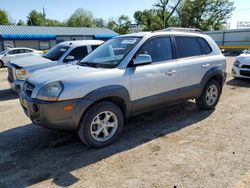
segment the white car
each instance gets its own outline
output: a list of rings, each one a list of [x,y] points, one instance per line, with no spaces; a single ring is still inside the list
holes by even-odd
[[[244,53],[237,57],[232,69],[232,74],[234,78],[250,78],[250,49],[246,51],[244,51]]]
[[[0,68],[6,66],[8,62],[17,58],[30,56],[33,55],[41,55],[39,56],[43,55],[43,52],[28,48],[12,48],[10,49],[9,49],[5,51],[0,52]]]
[[[71,64],[75,63],[81,60],[88,54],[101,45],[105,41],[97,40],[81,40],[79,41],[69,41],[60,43],[55,46],[42,56],[34,56],[19,58],[9,62],[7,65],[8,67],[8,80],[11,87],[15,92],[19,92],[22,88],[25,79],[38,70],[60,65]]]

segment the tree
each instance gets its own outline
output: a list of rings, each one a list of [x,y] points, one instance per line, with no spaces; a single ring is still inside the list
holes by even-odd
[[[10,25],[11,23],[10,18],[9,20],[8,13],[4,10],[0,9],[0,25]]]
[[[93,16],[91,12],[80,8],[81,9],[78,9],[72,14],[67,22],[67,25],[71,27],[92,27],[94,20]]]
[[[105,20],[101,18],[96,18],[98,19],[94,19],[93,24],[93,26],[102,28],[106,26],[106,24]]]
[[[165,28],[169,25],[168,23],[170,19],[175,12],[177,8],[182,0],[158,0],[158,2],[153,5],[157,8],[158,12],[158,15],[160,18],[161,19],[163,28]],[[171,5],[172,4],[174,5]]]
[[[23,20],[19,20],[16,25],[19,26],[25,26],[26,25],[24,21]]]
[[[45,16],[44,14],[39,12],[35,10],[32,10],[29,14],[27,18],[27,25],[30,26],[41,26],[45,25],[46,19],[45,21]]]
[[[198,28],[202,30],[216,30],[223,29],[223,28],[227,21],[231,16],[232,12],[234,9],[234,3],[230,0],[186,0],[182,2],[180,6],[177,10],[178,16],[182,27],[193,27]]]
[[[115,31],[120,34],[125,34],[129,33],[129,27],[131,23],[131,22],[128,16],[124,15],[122,15],[118,18],[117,22],[117,26],[114,31]]]
[[[64,24],[57,20],[51,19],[46,19],[46,25],[49,26],[63,26]]]
[[[142,27],[144,31],[149,31],[162,29],[162,24],[159,16],[157,11],[153,9],[149,9],[149,10],[140,11],[136,11],[134,14],[134,16],[136,23]]]

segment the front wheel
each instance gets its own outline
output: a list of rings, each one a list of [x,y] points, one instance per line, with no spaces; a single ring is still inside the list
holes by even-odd
[[[101,148],[109,145],[116,141],[118,139],[122,132],[124,124],[124,117],[122,112],[120,108],[116,105],[110,102],[108,102],[104,101],[96,104],[89,109],[83,117],[80,123],[78,131],[78,134],[80,138],[87,146],[95,148]]]
[[[221,93],[221,88],[219,83],[215,80],[210,80],[206,85],[201,95],[197,100],[196,98],[196,102],[199,108],[203,110],[211,110],[215,108],[218,103]]]

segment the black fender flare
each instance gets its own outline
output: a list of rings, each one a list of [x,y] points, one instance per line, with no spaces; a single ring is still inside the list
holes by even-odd
[[[126,108],[125,110],[124,108],[126,114],[124,115],[128,116],[131,114],[132,108],[129,91],[124,86],[120,85],[108,85],[110,86],[105,86],[92,91],[83,97],[84,98],[91,101],[95,102],[103,99],[108,98],[116,97],[123,100],[125,104]]]
[[[200,94],[201,94],[205,86],[209,80],[213,77],[218,77],[220,79],[221,83],[220,82],[221,86],[223,86],[225,79],[226,74],[218,67],[214,67],[212,68],[206,72],[206,73],[202,79],[200,85],[201,83],[201,90]]]

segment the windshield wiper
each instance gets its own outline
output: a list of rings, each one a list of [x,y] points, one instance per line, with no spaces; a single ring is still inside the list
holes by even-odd
[[[79,64],[77,65],[83,66],[87,66],[91,67],[98,68],[97,64],[88,62],[80,62],[76,64]]]

